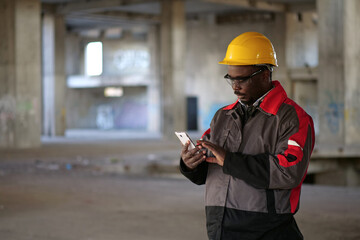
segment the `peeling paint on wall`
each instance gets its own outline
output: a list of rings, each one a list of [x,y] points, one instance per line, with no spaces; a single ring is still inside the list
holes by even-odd
[[[360,112],[358,108],[348,108],[343,112],[345,112],[344,117],[345,115],[345,120],[347,121],[351,121],[356,122],[359,127],[360,127]],[[352,121],[355,120],[357,121]]]
[[[350,128],[349,129],[347,133],[351,135],[354,139],[358,139],[359,134],[360,130],[360,91],[355,91],[351,96],[350,100],[346,102],[346,107],[344,111],[345,125]]]

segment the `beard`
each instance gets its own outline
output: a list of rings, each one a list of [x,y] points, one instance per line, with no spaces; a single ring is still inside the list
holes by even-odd
[[[241,93],[240,92],[235,90],[234,93],[237,97],[238,95],[238,98],[241,102],[242,103],[246,105],[251,105],[252,103],[251,99],[244,100],[240,97],[245,95]]]

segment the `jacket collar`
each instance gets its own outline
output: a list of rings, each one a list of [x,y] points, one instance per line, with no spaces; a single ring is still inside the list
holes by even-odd
[[[284,102],[287,97],[287,95],[285,91],[281,85],[279,81],[273,81],[272,83],[274,87],[269,93],[265,96],[260,105],[260,108],[264,111],[270,114],[276,115],[277,112],[283,102]],[[236,102],[223,108],[223,110],[229,110],[234,109],[238,102],[237,100]]]
[[[260,105],[260,108],[264,111],[271,114],[276,115],[282,103],[287,99],[287,95],[285,91],[281,85],[279,81],[273,81],[273,85],[274,87],[264,99]]]

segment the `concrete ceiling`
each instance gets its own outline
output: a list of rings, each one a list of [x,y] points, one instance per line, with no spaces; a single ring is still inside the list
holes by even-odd
[[[131,28],[135,26],[145,26],[159,23],[159,17],[161,10],[161,0],[66,0],[42,0],[44,12],[51,11],[65,15],[66,22],[68,29],[78,31],[84,29],[92,29],[94,28],[101,29],[113,27]],[[187,15],[206,14],[232,14],[248,12],[273,12],[296,11],[315,9],[316,0],[185,0],[185,10]]]

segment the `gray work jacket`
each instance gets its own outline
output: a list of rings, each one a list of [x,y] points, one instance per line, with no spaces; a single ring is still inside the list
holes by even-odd
[[[302,236],[296,225],[293,216],[299,208],[299,202],[301,186],[306,174],[315,139],[312,119],[306,112],[287,96],[284,90],[278,81],[273,81],[274,88],[267,94],[259,106],[245,122],[242,121],[245,114],[244,110],[238,106],[238,102],[218,110],[212,120],[210,128],[202,138],[222,147],[227,151],[223,167],[216,164],[204,162],[193,171],[188,171],[181,159],[180,164],[181,173],[196,184],[206,184],[206,207],[207,227],[209,239],[288,239],[302,239]]]

